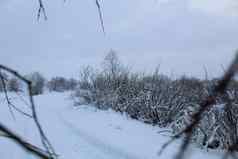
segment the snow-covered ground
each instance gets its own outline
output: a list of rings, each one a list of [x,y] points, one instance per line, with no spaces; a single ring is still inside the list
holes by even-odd
[[[158,159],[168,159],[173,158],[179,146],[179,140],[166,149],[162,156],[158,156],[158,152],[163,143],[165,143],[169,138],[168,134],[166,135],[159,134],[160,128],[151,126],[128,118],[127,117],[112,111],[103,111],[95,109],[94,107],[86,106],[73,107],[73,103],[69,96],[71,93],[50,93],[34,97],[37,104],[37,111],[42,125],[54,147],[60,159]],[[15,113],[16,119],[15,121],[12,119],[7,106],[3,104],[3,96],[0,96],[1,104],[0,121],[8,124],[12,129],[17,130],[18,133],[37,145],[40,145],[39,137],[31,120]],[[19,148],[12,142],[4,138],[0,138],[0,159],[29,159],[34,158]],[[218,158],[222,154],[215,152],[208,152],[192,146],[189,150],[188,156],[193,159],[210,158],[208,159]],[[19,98],[13,100],[16,105],[25,105]]]

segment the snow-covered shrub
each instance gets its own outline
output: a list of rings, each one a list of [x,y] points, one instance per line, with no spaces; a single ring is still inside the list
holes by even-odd
[[[93,103],[94,100],[92,95],[91,91],[87,90],[80,89],[76,90],[73,94],[73,98],[76,106],[77,105],[85,105]]]

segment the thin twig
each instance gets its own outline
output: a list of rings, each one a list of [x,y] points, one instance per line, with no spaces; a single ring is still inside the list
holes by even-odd
[[[101,6],[99,0],[95,0],[95,1],[98,11],[99,16],[102,29],[102,30],[105,35],[105,30],[103,18]]]
[[[38,0],[39,6],[37,16],[37,20],[39,21],[42,14],[43,14],[44,18],[44,20],[47,20],[48,18],[46,13],[45,8],[43,4],[43,1],[42,0]]]
[[[11,106],[11,103],[8,96],[7,91],[6,85],[4,77],[1,72],[1,69],[0,72],[0,78],[3,89],[5,95],[5,99],[7,100],[9,111],[14,121],[15,119],[16,121],[16,119]]]
[[[12,103],[8,95],[6,84],[3,76],[1,73],[1,70],[0,73],[0,79],[3,87],[4,95],[5,93],[5,98],[7,102],[7,104],[9,108],[9,110],[14,120],[16,120],[14,113],[12,109],[12,108],[23,115],[29,117],[29,118],[33,118],[32,115],[31,115],[27,113],[26,113],[18,108],[13,104]]]

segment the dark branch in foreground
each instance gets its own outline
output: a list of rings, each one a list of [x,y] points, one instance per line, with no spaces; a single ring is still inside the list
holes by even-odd
[[[101,6],[99,2],[99,0],[95,0],[97,8],[98,8],[98,10],[100,21],[103,32],[105,35],[105,30],[103,18],[102,13]]]
[[[43,150],[31,144],[19,136],[17,135],[1,123],[0,124],[0,129],[1,133],[4,133],[0,135],[6,137],[7,137],[11,139],[19,145],[25,150],[26,150],[26,151],[38,156],[39,157],[43,159],[53,159],[50,155]]]
[[[43,13],[43,15],[45,20],[47,20],[48,19],[46,13],[45,8],[43,4],[43,1],[42,0],[38,0],[39,6],[37,16],[38,21]]]
[[[15,117],[12,109],[13,105],[13,103],[12,105],[8,96],[6,85],[5,80],[2,74],[1,73],[0,71],[0,78],[3,88],[3,89],[5,96],[6,102],[7,100],[9,110],[14,120],[15,120]]]
[[[45,7],[43,3],[43,0],[38,0],[39,5],[37,13],[37,20],[39,21],[42,15],[43,15],[44,20],[47,20],[48,18],[47,16]],[[98,10],[99,18],[102,30],[105,35],[105,28],[104,24],[102,11],[101,6],[99,0],[95,0],[96,6]],[[66,2],[66,0],[63,1]]]
[[[53,147],[46,136],[42,128],[37,115],[34,101],[33,97],[32,86],[32,82],[27,79],[16,71],[8,67],[1,65],[0,66],[0,71],[2,70],[7,72],[13,75],[22,81],[26,84],[28,89],[28,94],[31,108],[32,114],[31,118],[32,117],[40,135],[41,141],[46,151],[48,156],[43,159],[53,159],[57,158],[57,156],[53,148]],[[40,157],[43,157],[38,155],[40,154],[38,153],[37,153],[25,145],[30,145],[28,144],[22,144],[24,143],[28,143],[18,139],[15,134],[8,130],[5,126],[1,124],[0,126],[0,130],[3,132],[8,136],[15,141],[24,148],[30,151],[34,154]],[[11,103],[7,95],[7,90],[5,90],[6,92],[5,92],[8,103],[8,104]],[[35,146],[32,147],[36,148]],[[3,80],[4,82],[4,79]]]
[[[231,81],[237,72],[238,70],[238,51],[234,60],[224,75],[219,81],[217,85],[213,90],[211,94],[200,104],[200,107],[198,111],[191,116],[192,121],[191,122],[184,130],[172,137],[172,139],[168,141],[168,142],[164,144],[159,152],[159,155],[161,155],[165,148],[171,144],[175,140],[183,135],[185,135],[185,138],[183,142],[177,155],[176,154],[176,159],[182,159],[190,143],[191,138],[193,130],[194,130],[199,123],[201,119],[202,114],[215,104],[216,100],[217,97],[224,94],[228,85]],[[233,152],[236,146],[238,145],[234,145],[234,146],[230,148],[229,152]]]
[[[3,87],[3,91],[5,95],[5,98],[7,102],[7,104],[9,108],[9,110],[14,120],[15,120],[15,118],[12,108],[23,115],[29,117],[29,118],[33,118],[32,115],[31,115],[27,113],[26,113],[15,106],[11,101],[8,95],[7,89],[4,77],[2,75],[0,71],[0,79]]]

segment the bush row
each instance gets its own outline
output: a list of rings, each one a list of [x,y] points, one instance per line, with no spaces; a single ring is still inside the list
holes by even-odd
[[[191,115],[197,111],[201,103],[207,96],[211,94],[212,90],[217,83],[217,79],[209,80],[203,80],[184,76],[177,79],[172,79],[159,73],[158,69],[151,74],[142,74],[130,72],[127,67],[123,66],[120,62],[115,52],[111,51],[106,57],[103,63],[103,69],[100,71],[96,71],[90,67],[87,67],[82,70],[79,82],[79,86],[74,95],[76,105],[86,104],[90,104],[102,109],[112,109],[118,112],[127,114],[131,118],[162,127],[171,127],[174,134],[183,130],[191,121]],[[219,148],[226,149],[237,141],[238,133],[237,123],[238,115],[238,82],[234,80],[226,91],[225,95],[217,97],[216,104],[212,108],[202,115],[202,120],[193,132],[193,141],[202,147]]]

